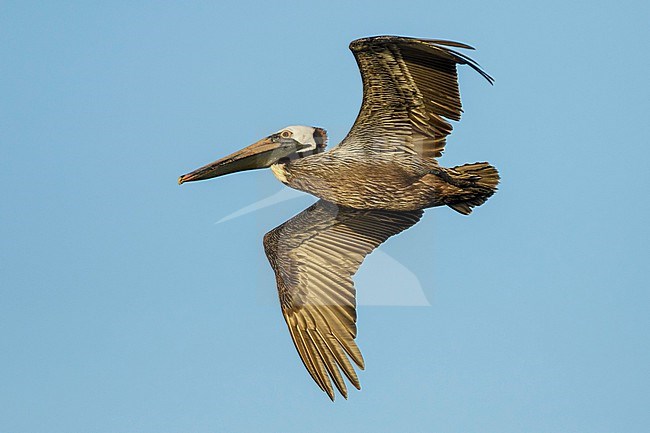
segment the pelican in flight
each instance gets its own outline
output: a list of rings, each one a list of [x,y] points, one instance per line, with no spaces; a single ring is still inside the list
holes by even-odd
[[[375,36],[356,40],[349,44],[360,70],[363,84],[363,99],[359,114],[351,130],[339,145],[326,152],[327,135],[323,128],[308,126],[288,126],[243,149],[180,177],[179,184],[212,178],[235,172],[270,167],[275,177],[287,186],[318,196],[318,202],[266,234],[263,243],[267,257],[275,273],[282,312],[294,344],[308,372],[321,389],[334,401],[334,386],[347,399],[344,375],[355,388],[361,389],[353,363],[364,370],[364,361],[356,342],[356,299],[352,277],[368,254],[389,238],[416,224],[426,208],[446,205],[465,216],[493,195],[499,181],[498,170],[484,161],[445,169],[438,162],[452,128],[449,120],[459,121],[462,112],[456,65],[467,65],[492,84],[493,80],[476,62],[454,49],[474,49],[463,43],[392,36]]]

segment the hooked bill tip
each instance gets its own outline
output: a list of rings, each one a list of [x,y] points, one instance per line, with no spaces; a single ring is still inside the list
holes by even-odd
[[[184,183],[184,179],[182,178],[185,176],[180,176],[178,179],[178,185],[180,185]]]

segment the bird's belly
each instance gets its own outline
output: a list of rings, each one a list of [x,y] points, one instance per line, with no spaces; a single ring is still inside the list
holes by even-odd
[[[419,181],[419,179],[408,176],[396,176],[383,171],[373,173],[367,172],[362,175],[356,171],[353,176],[345,176],[344,173],[332,177],[326,176],[317,177],[313,176],[288,182],[290,186],[342,206],[360,209],[381,209],[401,211],[421,209],[428,206],[433,189]]]

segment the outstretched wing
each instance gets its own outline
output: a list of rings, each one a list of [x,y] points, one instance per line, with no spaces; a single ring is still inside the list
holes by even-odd
[[[446,137],[452,130],[452,126],[446,119],[459,120],[462,112],[456,65],[468,65],[493,84],[493,79],[470,58],[448,47],[474,49],[462,43],[439,40],[427,40],[393,36],[378,36],[355,40],[350,45],[359,67],[363,83],[363,102],[356,121],[348,135],[340,145],[341,149],[369,152],[376,156],[404,157],[417,169],[434,164],[433,158],[440,157],[444,149]]]
[[[270,264],[275,272],[282,311],[295,346],[306,368],[316,383],[333,401],[334,393],[330,378],[343,396],[347,398],[347,389],[342,377],[341,371],[356,388],[360,389],[359,381],[350,359],[360,368],[364,368],[363,358],[354,340],[356,336],[356,306],[355,291],[352,278],[366,255],[390,237],[410,227],[419,221],[423,211],[396,212],[379,210],[362,210],[340,207],[328,201],[321,200],[266,234],[264,238],[264,248]]]

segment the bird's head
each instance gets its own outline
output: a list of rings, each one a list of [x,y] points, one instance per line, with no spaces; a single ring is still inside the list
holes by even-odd
[[[327,139],[326,131],[321,128],[306,126],[289,126],[262,139],[257,142],[221,159],[179,177],[178,184],[194,181],[208,179],[235,172],[269,167],[274,164],[286,162],[325,151]]]

